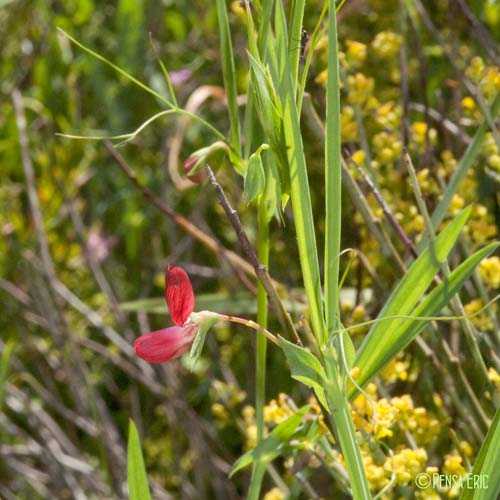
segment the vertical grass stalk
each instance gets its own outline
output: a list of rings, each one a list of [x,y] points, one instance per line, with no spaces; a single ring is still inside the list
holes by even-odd
[[[267,338],[262,334],[257,332],[256,367],[256,412],[257,444],[264,438],[264,413],[266,378],[266,368]],[[264,196],[261,196],[258,205],[258,234],[257,249],[259,260],[263,265],[267,267],[269,262],[269,223],[267,217],[267,210]],[[268,308],[267,295],[263,286],[259,281],[257,292],[257,322],[265,328],[267,327],[268,315]],[[258,499],[261,488],[264,473],[266,466],[258,461],[254,463],[248,497]]]
[[[346,392],[345,380],[340,373],[338,363],[342,363],[342,357],[334,355],[332,342],[333,332],[337,329],[339,308],[339,267],[341,228],[341,167],[340,102],[340,87],[335,0],[329,0],[328,68],[325,155],[325,202],[326,206],[325,223],[326,227],[325,244],[325,266],[324,273],[325,295],[325,314],[328,342],[322,352],[329,383],[326,393],[337,431],[350,480],[354,500],[370,499],[371,495],[352,419]]]

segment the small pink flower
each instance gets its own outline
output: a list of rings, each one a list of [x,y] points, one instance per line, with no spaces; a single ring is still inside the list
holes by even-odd
[[[139,357],[151,363],[162,363],[178,357],[188,351],[194,340],[200,325],[188,319],[194,309],[194,292],[188,276],[182,268],[168,266],[165,281],[166,288],[165,297],[172,319],[176,325],[168,328],[152,332],[137,338],[134,343],[134,350]]]

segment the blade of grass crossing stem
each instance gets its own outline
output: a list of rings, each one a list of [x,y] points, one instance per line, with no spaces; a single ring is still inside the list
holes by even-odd
[[[237,98],[236,75],[231,40],[229,22],[227,12],[226,4],[225,0],[216,0],[219,30],[221,49],[221,54],[224,84],[229,111],[230,123],[230,143],[234,150],[239,154],[240,150],[240,139],[239,141],[240,129],[237,102]]]
[[[390,344],[380,350],[380,342],[376,339],[372,340],[358,350],[355,366],[363,367],[360,374],[356,381],[361,386],[365,385],[375,376],[427,326],[430,321],[401,318],[400,327],[393,332]],[[472,274],[481,261],[499,247],[500,243],[493,243],[474,253],[461,264],[441,283],[433,289],[409,315],[413,317],[434,317],[444,308]],[[349,390],[349,398],[353,398],[358,391],[352,385]]]
[[[325,147],[325,179],[326,187],[325,191],[326,203],[325,265],[324,272],[325,296],[325,313],[328,338],[336,327],[339,302],[338,290],[339,272],[339,263],[341,228],[341,153],[340,120],[340,91],[339,66],[335,6],[335,2],[330,2],[330,14],[328,42],[328,60]]]
[[[129,422],[129,430],[127,454],[127,476],[129,492],[129,500],[151,500],[151,496],[150,492],[144,463],[141,449],[141,445],[138,433],[134,423],[131,419]]]
[[[495,416],[482,445],[471,472],[468,476],[472,478],[472,486],[465,488],[459,500],[497,500],[500,495],[500,470],[499,466],[500,448],[500,405],[496,411]]]
[[[472,140],[461,159],[459,164],[443,194],[441,199],[431,217],[434,228],[438,228],[445,216],[453,197],[457,191],[459,186],[466,176],[469,169],[482,151],[482,147],[488,130],[486,119],[477,130]],[[500,112],[500,94],[498,94],[494,100],[491,109],[491,115],[494,119]],[[428,237],[424,236],[417,246],[418,251],[422,250],[428,243]]]
[[[321,293],[321,285],[315,233],[308,178],[299,118],[295,97],[295,86],[293,82],[289,60],[285,57],[285,68],[282,85],[283,123],[291,185],[291,199],[304,284],[310,309],[310,315],[314,333],[320,347],[325,344],[326,340]],[[276,22],[282,31],[286,33],[286,23],[282,9],[276,8]]]

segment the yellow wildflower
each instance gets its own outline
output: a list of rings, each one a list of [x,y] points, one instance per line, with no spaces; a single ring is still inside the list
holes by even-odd
[[[500,288],[500,259],[498,256],[494,256],[485,259],[481,262],[479,268],[479,272],[488,287],[495,289]]]
[[[461,104],[463,109],[469,111],[474,111],[476,108],[476,104],[473,98],[469,96],[462,98]]]
[[[285,500],[286,496],[284,492],[280,489],[276,487],[270,490],[264,495],[263,500]]]
[[[390,58],[394,56],[398,53],[401,43],[401,36],[393,32],[389,31],[384,31],[379,33],[378,33],[372,43],[372,46],[376,54],[381,58]]]
[[[360,65],[365,61],[367,53],[367,46],[363,43],[351,40],[346,40],[347,49],[346,54],[347,58],[347,62],[351,65],[356,66]]]

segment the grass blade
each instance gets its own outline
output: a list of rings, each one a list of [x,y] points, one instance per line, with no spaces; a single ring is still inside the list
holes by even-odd
[[[315,232],[306,163],[297,106],[295,96],[295,87],[288,58],[286,58],[283,76],[283,123],[291,185],[291,197],[299,250],[300,259],[304,282],[310,310],[310,314],[314,333],[320,346],[324,345],[326,340],[321,292],[321,284]],[[286,22],[281,9],[276,9],[276,23],[282,25],[282,31],[286,33]]]
[[[341,239],[341,146],[340,121],[340,85],[336,19],[334,5],[330,4],[330,28],[328,38],[328,54],[327,99],[325,141],[325,179],[326,187],[325,191],[326,205],[325,224],[326,228],[325,239],[325,266],[324,273],[325,295],[325,313],[328,338],[336,327],[339,303],[339,259]]]
[[[479,487],[465,488],[459,500],[495,500],[499,498],[500,492],[500,469],[498,466],[498,459],[500,456],[500,405],[496,411],[495,416],[481,447],[480,451],[476,459],[472,470],[470,474],[471,477],[484,479],[486,482]]]
[[[361,373],[357,381],[361,386],[368,382],[390,361],[400,352],[431,322],[427,320],[404,319],[400,318],[401,325],[392,333],[390,341],[384,348],[380,347],[380,339],[375,337],[362,346],[358,352],[355,365],[361,367]],[[500,243],[492,243],[472,255],[456,268],[442,283],[435,287],[411,313],[411,317],[435,317],[444,308],[472,274],[481,261],[499,247]],[[351,387],[349,393],[350,399],[357,392],[355,388]],[[381,321],[382,330],[388,321]]]
[[[455,217],[437,237],[434,245],[427,248],[415,261],[399,283],[389,298],[385,306],[379,314],[378,320],[387,316],[408,315],[412,311],[427,289],[438,271],[452,249],[470,213],[470,206]],[[403,324],[409,320],[395,318],[378,322],[374,324],[361,346],[356,357],[355,365],[361,368],[360,382],[374,375],[380,368],[382,361],[393,351]]]
[[[57,30],[66,37],[73,43],[86,52],[91,55],[95,58],[103,62],[112,68],[117,72],[133,83],[139,87],[152,95],[171,108],[174,108],[174,105],[166,98],[160,94],[131,75],[127,72],[104,57],[87,47],[60,28]]]
[[[229,110],[230,126],[230,142],[233,149],[239,154],[240,150],[240,142],[239,140],[240,130],[237,101],[236,70],[235,72],[234,58],[231,41],[229,22],[225,0],[217,0],[216,5],[219,24],[219,31],[221,50],[221,55],[224,85]]]
[[[140,441],[136,426],[131,419],[129,422],[129,432],[127,453],[128,457],[127,464],[127,476],[129,492],[129,500],[151,500],[151,496],[150,492],[144,463],[142,454]]]

